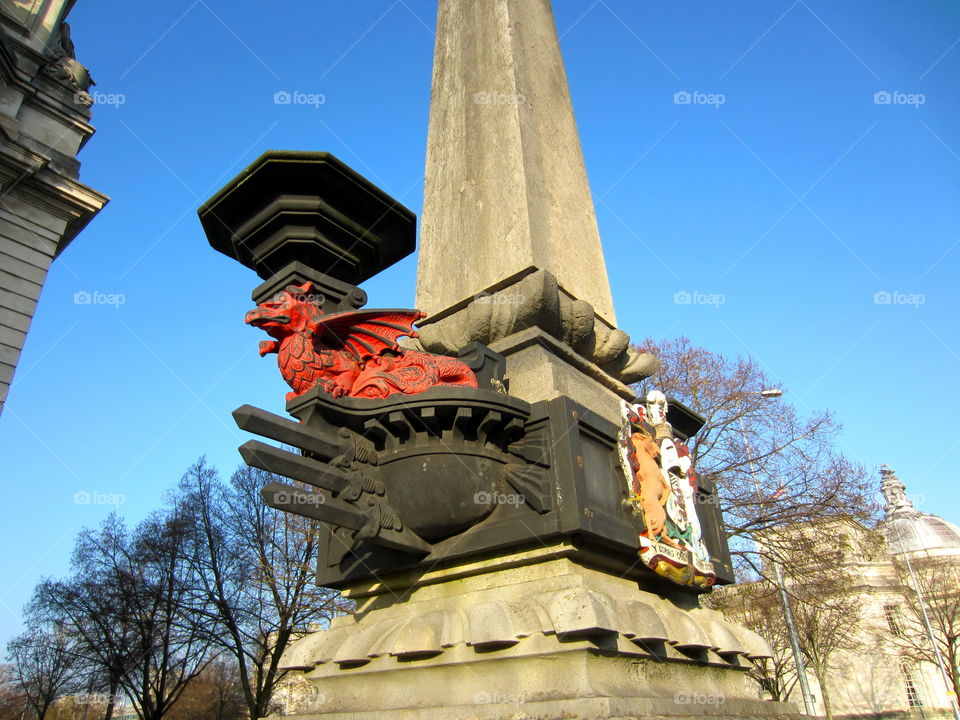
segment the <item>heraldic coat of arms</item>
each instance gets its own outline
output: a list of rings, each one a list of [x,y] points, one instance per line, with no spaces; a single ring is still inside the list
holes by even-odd
[[[632,404],[621,400],[620,460],[626,479],[628,496],[635,515],[642,519],[644,528],[639,535],[641,560],[654,571],[680,584],[704,588],[711,586],[717,580],[709,552],[703,540],[696,508],[697,480],[689,448],[674,432],[667,418],[667,399],[661,391],[652,391],[647,394],[645,403]]]

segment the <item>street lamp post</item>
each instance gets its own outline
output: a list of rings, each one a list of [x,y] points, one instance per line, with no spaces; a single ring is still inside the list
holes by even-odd
[[[808,715],[815,715],[815,709],[806,671],[802,658],[798,634],[780,566],[772,557],[770,561],[773,569],[781,606],[783,611],[786,625],[803,698],[805,710]],[[741,415],[740,420],[740,428],[743,439],[748,463],[758,502],[761,498],[761,492],[744,423]],[[783,391],[777,388],[753,392],[767,399],[774,399],[783,396]],[[755,541],[759,550],[760,546],[759,541]]]

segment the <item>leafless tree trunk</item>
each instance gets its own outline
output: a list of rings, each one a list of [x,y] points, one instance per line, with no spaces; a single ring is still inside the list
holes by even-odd
[[[710,595],[703,598],[704,603],[723,612],[727,617],[757,633],[769,643],[773,653],[771,658],[755,662],[748,674],[771,699],[777,701],[786,701],[798,683],[797,669],[793,659],[784,618],[776,590],[771,584],[755,582],[716,590]]]
[[[828,718],[833,719],[828,684],[831,676],[835,654],[838,650],[855,650],[861,648],[861,631],[867,621],[863,616],[863,603],[854,590],[855,584],[841,565],[822,561],[822,556],[799,538],[821,537],[819,533],[802,531],[791,533],[784,546],[794,547],[797,556],[788,558],[785,582],[804,663],[818,678]],[[707,602],[759,634],[769,643],[774,653],[773,659],[752,672],[751,676],[776,699],[787,699],[795,684],[797,671],[776,583],[763,579],[755,582],[724,588]],[[819,524],[836,529],[843,525],[840,521]],[[835,538],[840,533],[826,532],[825,537]]]
[[[76,687],[77,675],[73,666],[74,653],[71,647],[73,640],[68,632],[61,626],[54,625],[49,631],[38,626],[10,641],[8,645],[8,653],[11,660],[14,681],[39,720],[43,720],[53,702]]]
[[[245,466],[236,471],[228,484],[221,481],[216,471],[200,459],[184,476],[173,500],[178,515],[189,519],[189,542],[184,546],[185,560],[191,568],[193,597],[198,601],[194,612],[207,614],[211,642],[235,659],[250,718],[269,715],[275,686],[285,676],[278,663],[290,643],[314,624],[322,624],[352,608],[337,592],[316,587],[315,572],[319,527],[316,522],[268,508],[259,496],[260,488],[277,477]]]
[[[948,560],[939,560],[933,557],[912,559],[913,576],[903,559],[898,559],[896,565],[901,584],[902,600],[898,612],[904,621],[900,633],[891,633],[890,639],[902,656],[938,665],[936,656],[924,625],[924,608],[929,620],[934,639],[947,670],[948,680],[956,697],[960,697],[960,569]]]
[[[203,618],[190,613],[187,601],[191,586],[188,566],[184,563],[182,547],[186,540],[185,522],[174,513],[157,513],[147,518],[130,533],[119,518],[111,514],[98,531],[84,530],[77,539],[73,559],[74,575],[66,581],[42,583],[36,590],[34,605],[37,612],[62,621],[80,640],[83,654],[130,697],[143,720],[160,720],[188,685],[210,660],[209,629],[203,625]]]

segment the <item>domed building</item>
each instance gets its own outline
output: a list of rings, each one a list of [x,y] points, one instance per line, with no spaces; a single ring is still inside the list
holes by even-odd
[[[885,537],[890,554],[897,557],[915,557],[925,560],[938,557],[960,559],[960,527],[938,516],[918,511],[907,493],[904,485],[892,470],[883,465],[882,471],[881,491],[885,499],[885,517],[879,526]]]
[[[809,644],[823,642],[829,653],[828,670],[817,673],[814,662],[805,662],[816,712],[826,716],[828,703],[835,718],[915,718],[919,720],[960,720],[955,704],[960,668],[960,527],[944,518],[918,510],[914,503],[922,505],[922,498],[910,494],[891,468],[882,466],[880,487],[884,500],[884,518],[872,529],[854,521],[842,520],[782,527],[776,534],[804,548],[803,558],[786,582],[802,648],[809,653]],[[765,637],[783,661],[777,671],[787,678],[788,698],[803,709],[800,687],[793,685],[796,673],[779,602],[768,603],[761,611],[750,607],[764,583],[754,583],[728,588],[739,601],[726,602],[733,615]],[[833,636],[817,638],[817,633],[833,632]]]

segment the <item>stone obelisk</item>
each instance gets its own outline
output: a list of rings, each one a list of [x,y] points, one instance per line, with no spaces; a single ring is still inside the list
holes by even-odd
[[[417,305],[430,315],[464,299],[464,293],[484,290],[531,266],[551,271],[565,290],[592,305],[596,313],[612,326],[616,323],[601,245],[558,40],[548,0],[493,0],[486,2],[440,1],[427,155],[417,294]]]
[[[674,571],[640,560],[643,521],[633,508],[639,493],[617,399],[635,397],[628,384],[654,372],[657,361],[632,349],[615,316],[549,0],[440,0],[416,304],[429,315],[419,325],[419,342],[430,351],[459,356],[476,369],[476,387],[435,388],[385,399],[336,398],[320,386],[289,400],[288,409],[299,423],[246,407],[234,414],[242,428],[305,450],[298,456],[257,442],[246,444],[248,462],[292,478],[327,491],[325,495],[265,487],[268,504],[322,521],[317,580],[356,601],[356,612],[296,641],[283,656],[281,668],[300,672],[320,693],[297,720],[653,720],[665,717],[768,718],[792,711],[792,706],[758,701],[745,673],[771,651],[759,637],[699,604],[693,554],[674,543]],[[407,249],[407,214],[379,227],[372,244],[366,230],[384,210],[366,201],[376,189],[326,155],[306,160],[287,154],[257,161],[204,207],[214,245],[242,251],[240,260],[259,267],[267,257],[293,261],[278,280],[297,274],[340,291],[343,301],[359,308],[365,297],[356,284],[385,266],[384,248]],[[730,560],[711,488],[702,483],[694,512],[715,520],[700,525],[716,575]],[[350,259],[357,244],[369,249],[368,261],[331,279],[312,266],[338,247]],[[676,404],[676,420],[657,425],[686,440],[704,421]],[[265,299],[279,286],[269,283],[257,295]],[[347,224],[360,230],[361,239],[342,231]],[[277,244],[277,226],[288,236]]]
[[[476,339],[507,356],[511,393],[531,401],[566,395],[608,418],[617,398],[633,396],[626,384],[650,374],[656,368],[652,358],[631,352],[628,336],[618,330],[597,225],[550,3],[546,0],[439,0],[416,300],[417,307],[429,315],[420,334],[425,347],[447,353]]]

